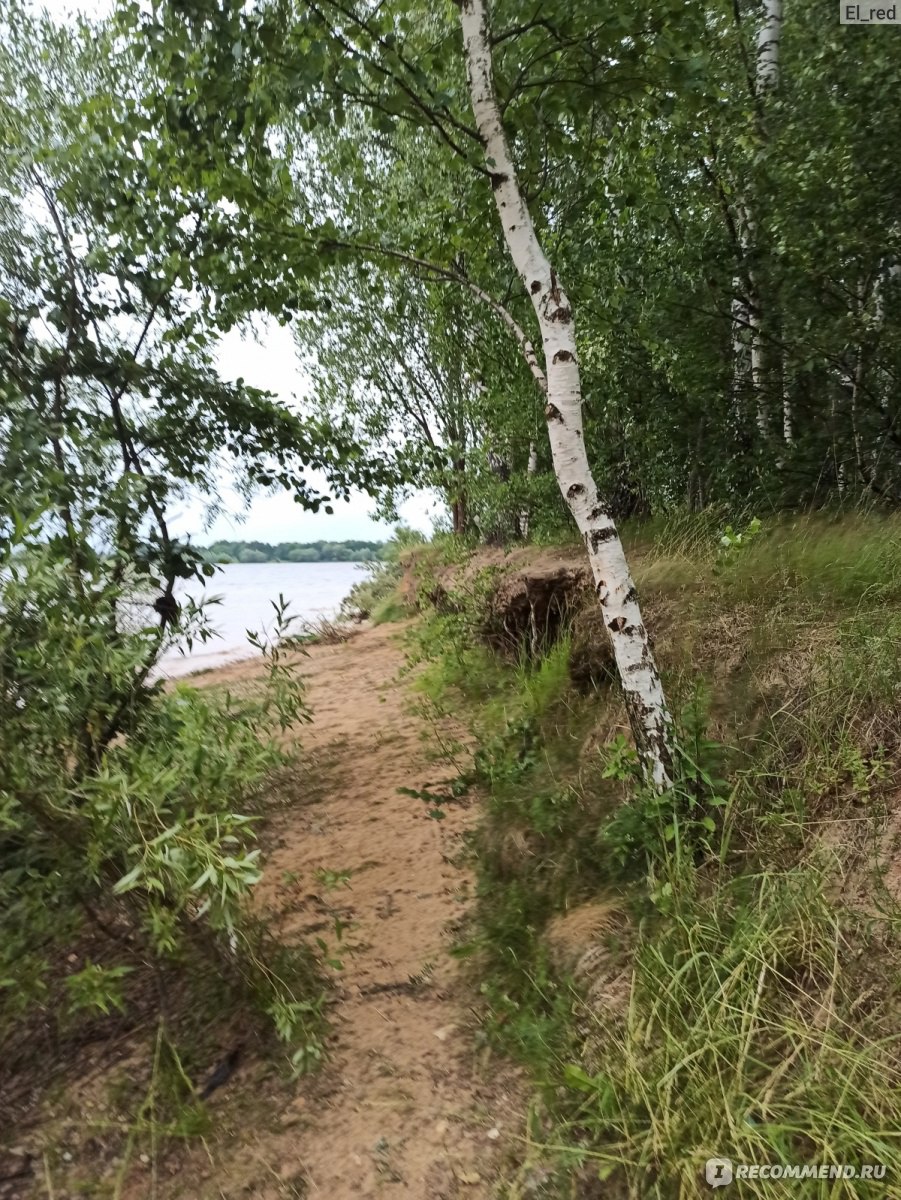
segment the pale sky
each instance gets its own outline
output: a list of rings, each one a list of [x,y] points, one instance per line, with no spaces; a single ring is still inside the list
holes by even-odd
[[[223,485],[222,500],[228,515],[219,516],[207,531],[204,506],[199,502],[173,513],[172,531],[202,543],[222,538],[273,542],[360,539],[378,540],[389,536],[391,527],[372,519],[373,504],[362,492],[354,492],[348,502],[335,501],[333,515],[305,512],[287,493],[256,495],[248,505],[230,488]],[[247,384],[271,391],[284,400],[307,393],[308,382],[300,371],[291,330],[275,323],[258,321],[259,340],[233,331],[222,339],[216,361],[223,378],[233,380],[242,376]],[[114,0],[32,0],[33,9],[46,11],[59,22],[80,11],[88,16],[103,16],[112,10]],[[434,497],[420,492],[400,506],[402,520],[425,533],[431,530],[433,518],[443,510]],[[311,470],[306,476],[317,491],[329,491],[323,474]]]

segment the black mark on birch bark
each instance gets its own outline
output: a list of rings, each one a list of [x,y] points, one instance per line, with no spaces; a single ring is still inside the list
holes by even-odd
[[[559,350],[554,355],[552,362],[555,364],[561,362],[569,362],[574,360],[574,356],[569,350]]]
[[[608,527],[594,531],[589,534],[589,543],[593,551],[597,552],[600,546],[616,537],[616,530],[612,527]]]
[[[562,421],[562,416],[558,408],[554,404],[550,403],[546,406],[545,415],[548,421]]]
[[[503,173],[492,173],[490,176],[491,185],[493,190],[496,190],[505,184],[508,180],[508,176]]]
[[[566,495],[568,499],[572,500],[577,496],[585,493],[586,490],[583,484],[579,483],[573,483],[567,490]]]
[[[615,618],[608,624],[608,628],[612,631],[617,633],[622,632],[626,629],[626,617],[620,616]]]

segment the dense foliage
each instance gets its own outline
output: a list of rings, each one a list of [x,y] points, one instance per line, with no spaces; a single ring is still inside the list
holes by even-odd
[[[0,1031],[5,1041],[18,1017],[61,1038],[73,1014],[123,1007],[132,971],[141,996],[146,970],[206,955],[209,977],[254,993],[283,1037],[292,1040],[308,1026],[307,985],[316,977],[301,954],[297,991],[288,970],[273,974],[246,902],[260,873],[252,813],[262,784],[284,759],[275,742],[285,726],[305,716],[299,685],[274,646],[260,644],[269,665],[259,692],[241,699],[186,687],[164,692],[155,665],[171,644],[207,636],[204,612],[176,600],[176,583],[215,571],[194,546],[172,534],[172,508],[188,496],[204,496],[214,510],[223,473],[234,468],[243,489],[280,483],[313,511],[328,499],[309,489],[303,473],[313,464],[332,474],[336,495],[346,490],[360,452],[335,429],[328,436],[274,396],[220,378],[214,366],[218,321],[185,257],[192,243],[185,209],[166,209],[148,186],[127,179],[126,162],[140,174],[133,148],[100,135],[129,84],[110,71],[111,42],[102,28],[60,27],[6,4],[0,56],[0,611]],[[29,1063],[29,1041],[16,1035],[16,1066]],[[59,970],[68,953],[80,969]]]
[[[654,4],[601,17],[591,3],[537,16],[527,4],[498,2],[492,11],[494,65],[504,118],[532,216],[576,305],[589,447],[599,476],[622,513],[758,497],[770,505],[897,494],[895,445],[899,371],[896,188],[890,150],[898,132],[892,103],[901,65],[894,40],[822,20],[819,8],[805,0],[783,13],[779,70],[764,80],[755,67],[764,13],[756,4]],[[313,379],[310,412],[326,410],[397,467],[400,477],[441,489],[459,529],[494,529],[499,489],[506,494],[508,536],[527,496],[540,522],[555,519],[538,396],[505,318],[530,331],[529,304],[503,253],[466,87],[455,10],[402,0],[377,9],[327,1],[309,6],[225,6],[213,12],[163,5],[150,20],[129,9],[130,35],[141,30],[141,61],[156,78],[136,108],[159,135],[184,196],[203,186],[211,204],[205,220],[239,203],[245,224],[223,252],[237,255],[246,240],[267,266],[253,278],[235,266],[226,276],[231,304],[304,293],[315,310],[294,324]],[[213,107],[226,96],[243,98],[228,118],[242,136],[233,146]],[[538,448],[537,476],[527,473],[532,441]],[[381,493],[390,508],[398,476]]]
[[[26,529],[2,557],[0,654],[0,945],[0,1037],[5,1041],[21,1018],[49,1022],[56,1038],[65,1037],[74,1015],[124,1009],[132,972],[140,997],[149,960],[155,973],[199,955],[215,978],[230,978],[238,993],[253,995],[288,1041],[310,1026],[306,987],[316,974],[300,957],[300,995],[284,972],[277,976],[266,963],[265,938],[251,918],[245,901],[261,874],[254,815],[262,785],[285,760],[276,743],[278,733],[306,716],[299,681],[273,644],[260,642],[267,668],[256,689],[239,700],[226,693],[183,685],[169,691],[148,680],[148,669],[159,649],[160,634],[106,569],[78,575],[54,546]],[[30,1046],[9,1041],[8,1065],[26,1066]],[[286,631],[291,619],[281,609],[276,634]],[[78,964],[60,971],[60,960]]]

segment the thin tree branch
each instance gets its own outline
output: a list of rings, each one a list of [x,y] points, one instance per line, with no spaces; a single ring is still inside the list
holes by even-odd
[[[528,336],[507,308],[489,293],[460,272],[403,251],[367,243],[358,243],[329,240],[321,244],[326,248],[353,250],[366,254],[386,257],[418,267],[437,277],[463,286],[484,303],[504,322],[516,340],[522,355],[536,383],[543,395],[547,395],[547,378],[539,363],[534,347]]]

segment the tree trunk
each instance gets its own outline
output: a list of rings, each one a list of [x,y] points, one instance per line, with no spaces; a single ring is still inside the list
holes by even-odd
[[[455,535],[463,536],[467,532],[468,512],[465,477],[466,459],[456,459],[453,463],[453,479],[452,483],[451,508],[453,531]]]
[[[530,509],[526,505],[521,511],[519,518],[519,535],[524,542],[528,540],[530,524]],[[529,446],[529,452],[526,471],[527,480],[532,478],[536,474],[537,468],[537,448],[534,441],[530,441]]]
[[[749,377],[747,339],[749,325],[748,308],[741,296],[743,284],[739,277],[734,277],[732,282],[733,294],[731,305],[732,327],[732,386],[733,408],[740,428],[743,423],[748,390],[748,381]]]
[[[782,0],[763,0],[764,22],[758,34],[756,80],[759,94],[778,85],[780,78],[780,64],[781,32],[783,16]]]
[[[744,256],[749,265],[747,272],[749,303],[744,312],[747,318],[751,389],[756,407],[758,429],[764,440],[770,436],[770,415],[768,409],[766,391],[767,374],[762,333],[764,307],[758,276],[753,263],[758,234],[753,208],[746,197],[737,204],[738,230]],[[761,108],[760,125],[764,137],[763,107],[767,93],[776,88],[780,81],[780,62],[783,9],[782,0],[763,0],[764,20],[758,34],[755,79],[756,99]],[[780,387],[781,409],[781,431],[784,442],[790,446],[794,442],[793,419],[789,398],[784,387]],[[736,362],[736,371],[739,376],[744,367]]]
[[[661,791],[670,784],[672,765],[672,724],[622,544],[607,504],[599,497],[589,464],[583,438],[581,386],[572,306],[540,243],[519,183],[502,124],[493,78],[486,0],[461,0],[461,19],[468,80],[476,125],[482,141],[508,252],[532,301],[541,333],[547,383],[546,418],[555,473],[562,493],[584,539],[624,693],[627,712],[642,766],[649,781]]]
[[[742,256],[746,264],[745,280],[748,296],[747,304],[737,297],[733,298],[733,349],[737,356],[733,366],[735,389],[739,390],[747,378],[749,392],[753,402],[758,430],[764,442],[769,438],[770,426],[764,391],[764,366],[761,333],[761,315],[762,307],[756,272],[751,264],[753,259],[757,232],[753,218],[745,202],[740,200],[736,205],[737,227]],[[746,331],[744,337],[736,333],[737,325],[744,323]]]

